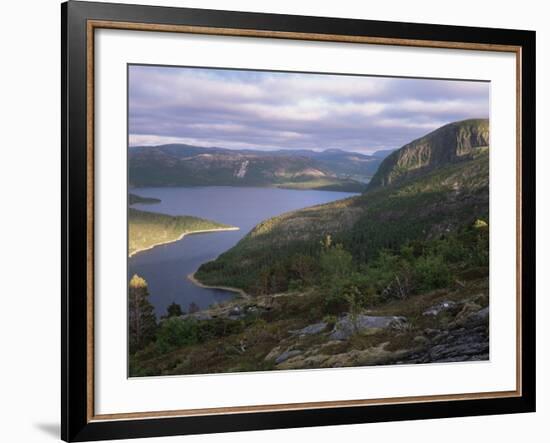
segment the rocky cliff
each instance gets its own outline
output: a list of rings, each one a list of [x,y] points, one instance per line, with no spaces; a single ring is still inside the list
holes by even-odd
[[[368,189],[373,189],[395,184],[413,176],[421,174],[445,165],[472,159],[480,152],[489,147],[489,119],[470,119],[448,124],[422,137],[411,142],[389,155],[382,163],[370,183]]]

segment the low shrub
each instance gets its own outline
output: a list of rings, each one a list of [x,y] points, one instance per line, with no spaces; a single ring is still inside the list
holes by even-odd
[[[191,318],[186,319],[182,319],[175,317],[171,317],[162,322],[157,333],[156,348],[162,354],[172,351],[183,346],[198,343],[200,338],[200,328],[197,321]]]

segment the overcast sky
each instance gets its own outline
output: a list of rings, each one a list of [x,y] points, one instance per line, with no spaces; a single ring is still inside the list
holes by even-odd
[[[318,150],[335,148],[367,153],[382,149],[397,148],[447,123],[468,118],[487,118],[489,114],[489,84],[480,82],[433,80],[314,74],[279,73],[271,72],[148,66],[129,66],[129,132],[130,146],[181,143],[210,147],[269,149],[290,149],[305,148]]]

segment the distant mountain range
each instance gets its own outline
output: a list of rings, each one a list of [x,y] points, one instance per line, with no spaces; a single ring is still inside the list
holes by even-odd
[[[361,192],[365,189],[365,185],[375,173],[382,161],[391,151],[379,151],[371,156],[337,149],[331,149],[319,152],[311,150],[281,150],[271,151],[249,150],[236,150],[213,147],[207,148],[181,144],[167,144],[169,145],[133,147],[129,149],[129,179],[131,187],[156,186],[207,186],[211,185],[238,186],[270,186],[300,189],[319,189]]]

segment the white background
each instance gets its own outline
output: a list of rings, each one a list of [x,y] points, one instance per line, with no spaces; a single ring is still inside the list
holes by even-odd
[[[2,144],[0,167],[0,187],[3,205],[0,235],[0,249],[2,313],[0,324],[1,349],[0,376],[0,440],[8,442],[30,442],[53,441],[57,440],[59,417],[59,276],[60,266],[59,243],[59,178],[59,3],[55,0],[28,1],[7,3],[2,6],[0,90],[0,140]],[[316,441],[354,441],[462,442],[466,440],[510,442],[530,437],[530,442],[547,440],[550,408],[548,373],[550,355],[546,340],[550,331],[545,315],[550,309],[547,295],[550,286],[545,274],[549,264],[543,253],[550,245],[549,233],[542,228],[550,224],[550,212],[544,191],[550,187],[550,178],[546,171],[550,155],[545,147],[549,141],[544,122],[548,121],[550,90],[545,80],[549,78],[550,31],[543,2],[531,0],[509,2],[499,1],[484,2],[464,0],[456,8],[439,1],[401,1],[368,3],[349,0],[329,1],[204,1],[149,1],[156,4],[387,20],[530,29],[537,29],[537,83],[538,227],[538,369],[538,412],[534,414],[392,423],[202,436],[180,437],[180,441],[195,442]],[[177,441],[173,438],[146,441]]]

